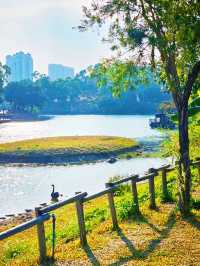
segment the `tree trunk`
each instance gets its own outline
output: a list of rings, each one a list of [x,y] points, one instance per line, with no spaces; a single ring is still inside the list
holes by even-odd
[[[190,211],[190,202],[191,182],[190,161],[189,150],[189,146],[188,125],[188,102],[184,99],[182,103],[178,110],[179,130],[179,145],[180,149],[179,151],[180,155],[179,162],[179,178],[178,176],[179,184],[179,206],[180,210],[183,215],[188,215]]]

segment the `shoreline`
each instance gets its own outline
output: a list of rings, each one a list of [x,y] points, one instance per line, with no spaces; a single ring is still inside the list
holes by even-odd
[[[3,124],[14,122],[31,122],[44,121],[52,119],[53,116],[51,115],[45,115],[41,114],[37,115],[31,114],[11,114],[9,115],[5,115],[5,117],[1,116],[0,117],[0,125]]]
[[[91,153],[74,154],[70,154],[67,152],[49,154],[45,152],[35,152],[25,154],[9,153],[0,153],[0,165],[23,165],[21,166],[28,165],[42,166],[49,165],[66,165],[81,164],[94,163],[108,160],[113,157],[117,157],[121,155],[133,152],[137,152],[137,149],[138,151],[140,147],[141,146],[137,145],[129,148],[120,149],[116,151],[109,152]]]

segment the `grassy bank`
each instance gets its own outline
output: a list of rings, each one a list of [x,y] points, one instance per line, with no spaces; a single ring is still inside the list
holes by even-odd
[[[109,156],[116,155],[129,151],[133,151],[138,147],[138,143],[132,139],[120,137],[100,136],[76,136],[72,137],[55,137],[47,138],[35,139],[20,141],[9,143],[0,144],[0,161],[9,163],[10,162],[33,162],[39,163],[52,162],[65,162],[94,161],[100,159],[108,158]]]
[[[110,152],[115,151],[126,148],[130,148],[135,146],[138,144],[134,140],[126,138],[121,137],[93,136],[70,136],[68,137],[51,137],[47,138],[35,139],[20,141],[9,143],[0,144],[0,152],[15,152],[19,153],[40,152],[50,152],[65,151],[73,154],[96,152],[94,153],[105,152]]]
[[[169,174],[168,181],[169,197],[170,203],[163,203],[162,200],[160,177],[157,177],[155,182],[156,188],[156,201],[158,208],[155,212],[148,208],[149,203],[148,184],[142,184],[138,185],[138,191],[141,214],[139,217],[135,214],[131,191],[129,185],[121,186],[115,194],[115,201],[120,229],[118,232],[113,231],[110,216],[107,197],[102,197],[84,204],[86,227],[88,234],[88,246],[85,250],[80,247],[78,236],[78,229],[74,204],[61,208],[55,212],[57,218],[56,223],[56,261],[55,265],[121,265],[127,263],[127,265],[153,266],[162,265],[199,265],[200,253],[200,236],[199,232],[200,226],[200,210],[193,209],[193,216],[185,220],[180,217],[175,203],[177,190],[176,185],[176,171]],[[38,265],[38,253],[36,229],[31,229],[27,231],[0,243],[0,265],[19,265],[23,266],[34,265]],[[196,199],[196,207],[200,199],[200,186],[198,186],[197,170],[192,170],[193,182],[193,195]],[[49,221],[46,225],[46,236],[49,257],[51,254],[51,241],[52,237],[51,224]],[[1,232],[2,231],[16,224],[12,224],[0,228]],[[50,262],[46,265],[51,265]]]

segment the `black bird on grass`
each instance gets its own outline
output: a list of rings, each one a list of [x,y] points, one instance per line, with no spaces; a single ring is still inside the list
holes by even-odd
[[[54,201],[58,201],[59,196],[60,196],[59,192],[55,192],[55,186],[56,185],[52,184],[53,189],[51,195],[51,200]]]

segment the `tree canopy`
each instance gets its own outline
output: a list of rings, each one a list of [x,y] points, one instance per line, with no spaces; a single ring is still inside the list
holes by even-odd
[[[133,75],[138,78],[138,65],[141,67],[148,65],[155,69],[163,83],[166,84],[166,88],[174,94],[176,103],[181,96],[189,97],[191,89],[196,90],[199,88],[199,79],[197,75],[200,68],[199,58],[200,50],[200,33],[199,29],[200,25],[200,5],[199,1],[188,1],[184,0],[178,1],[174,0],[170,1],[162,0],[133,0],[125,1],[121,0],[113,1],[101,1],[95,0],[92,4],[90,8],[84,7],[84,12],[86,17],[80,27],[83,30],[97,23],[100,27],[105,23],[109,23],[109,33],[106,39],[112,42],[112,49],[117,51],[117,57],[121,57],[121,62],[115,59],[115,70],[113,66],[113,60],[105,60],[101,66],[110,69],[111,67],[114,73],[110,77],[115,83],[115,79],[128,81],[128,75],[133,78]],[[117,72],[117,67],[121,69]],[[132,81],[129,86],[133,86]],[[114,75],[118,72],[118,76]]]
[[[110,80],[105,80],[113,84],[115,94],[119,94],[123,88],[131,87],[135,79],[140,78],[138,74],[138,69],[142,70],[150,66],[167,90],[171,92],[178,113],[179,131],[179,146],[180,150],[178,155],[179,167],[179,204],[181,212],[185,214],[189,212],[190,206],[190,195],[191,179],[188,129],[189,101],[191,94],[197,93],[199,89],[200,57],[200,2],[197,0],[141,0],[94,0],[89,8],[84,7],[85,18],[79,28],[80,30],[84,30],[96,24],[101,26],[106,23],[109,25],[109,32],[107,38],[112,44],[112,50],[117,52],[117,60],[105,60],[100,67],[100,72],[107,72]],[[121,60],[121,65],[118,61]]]
[[[24,81],[20,82],[13,82],[8,84],[5,90],[5,100],[10,103],[13,108],[14,111],[21,112],[32,112],[37,111],[37,108],[40,108],[43,104],[45,99],[39,86],[38,86],[30,81]]]
[[[146,89],[145,87],[138,83],[138,91],[130,91],[127,93],[122,93],[122,97],[119,99],[114,98],[110,90],[109,86],[105,86],[101,89],[98,89],[96,83],[96,79],[88,76],[86,71],[82,71],[75,78],[70,79],[51,81],[46,75],[38,75],[36,80],[33,82],[22,81],[22,82],[11,83],[6,86],[4,96],[7,102],[11,104],[11,107],[14,112],[31,112],[37,110],[43,113],[52,114],[152,114],[156,112],[160,104],[164,101],[169,101],[170,99],[169,95],[161,91],[159,85],[154,82],[149,83]]]

